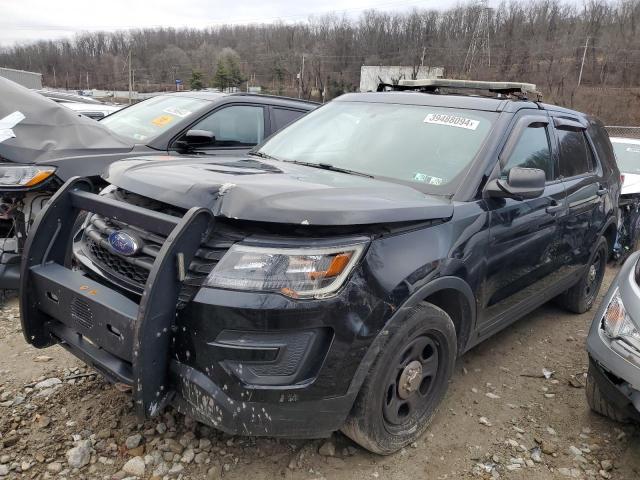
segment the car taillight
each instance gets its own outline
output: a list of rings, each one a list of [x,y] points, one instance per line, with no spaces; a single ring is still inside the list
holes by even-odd
[[[624,184],[625,176],[626,175],[621,174],[620,177],[620,182],[622,186]]]

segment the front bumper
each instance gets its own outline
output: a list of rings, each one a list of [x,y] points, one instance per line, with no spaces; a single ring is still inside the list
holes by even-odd
[[[602,328],[602,318],[615,292],[619,291],[623,302],[628,312],[640,312],[640,288],[635,279],[635,267],[640,258],[640,252],[636,252],[625,262],[615,278],[597,311],[591,326],[587,340],[587,348],[594,378],[603,393],[607,395],[607,399],[634,418],[640,419],[640,353],[622,341],[607,337]]]
[[[589,360],[590,370],[593,379],[596,383],[600,392],[604,395],[607,401],[614,406],[627,417],[640,422],[640,406],[638,401],[640,396],[640,392],[634,389],[625,381],[612,375],[607,369],[590,357]]]
[[[208,210],[192,209],[181,219],[91,194],[81,180],[71,180],[55,195],[34,226],[25,249],[20,296],[24,334],[28,342],[41,349],[57,342],[112,380],[131,385],[137,412],[142,418],[155,416],[167,405],[230,434],[282,436],[304,438],[327,436],[342,426],[353,405],[363,373],[363,358],[391,312],[390,307],[362,287],[365,282],[351,282],[335,298],[300,302],[280,295],[225,291],[203,288],[183,310],[175,310],[180,289],[178,259],[188,266],[213,218]],[[155,262],[141,300],[113,288],[104,280],[93,281],[85,273],[63,267],[65,247],[71,240],[71,227],[80,209],[105,215],[116,215],[125,222],[158,231],[168,236]]]

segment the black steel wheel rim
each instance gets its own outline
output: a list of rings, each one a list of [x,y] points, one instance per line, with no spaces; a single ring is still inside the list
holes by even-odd
[[[430,406],[431,394],[437,385],[438,375],[442,369],[442,347],[436,338],[431,335],[424,334],[414,338],[400,350],[391,363],[385,386],[383,405],[383,416],[388,430],[401,429],[405,426],[422,417]]]
[[[596,253],[587,271],[587,275],[585,293],[585,297],[588,304],[592,303],[594,300],[600,285],[604,271],[604,263],[605,257],[601,248]]]

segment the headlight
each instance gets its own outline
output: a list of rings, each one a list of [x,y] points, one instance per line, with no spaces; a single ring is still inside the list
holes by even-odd
[[[337,247],[323,248],[265,248],[235,244],[225,255],[205,280],[207,286],[230,289],[275,292],[294,298],[323,298],[334,293],[340,288],[360,257],[364,249],[364,243]]]
[[[55,171],[55,167],[24,165],[4,164],[0,166],[0,187],[31,187],[37,185],[53,175]]]
[[[631,337],[636,340],[640,340],[640,334],[632,322],[626,310],[618,290],[616,290],[609,303],[605,311],[603,318],[603,328],[607,336],[611,338]]]

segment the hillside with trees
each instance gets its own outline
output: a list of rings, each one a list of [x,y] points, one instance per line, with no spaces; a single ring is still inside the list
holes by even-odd
[[[479,48],[470,62],[468,53],[481,16],[481,6],[470,4],[446,10],[417,9],[407,13],[392,13],[369,10],[355,19],[334,14],[308,18],[308,22],[217,26],[206,29],[183,29],[163,28],[78,34],[75,38],[17,45],[0,50],[0,66],[43,72],[45,84],[52,87],[77,89],[89,87],[103,89],[126,89],[128,85],[128,57],[131,52],[136,89],[142,91],[171,90],[177,78],[194,88],[213,87],[219,88],[261,86],[264,92],[293,95],[319,99],[324,91],[327,99],[358,88],[361,65],[424,65],[444,67],[447,77],[535,82],[547,100],[594,113],[609,123],[640,124],[640,0],[621,0],[613,2],[590,0],[579,6],[555,0],[504,3],[488,12],[488,47]],[[300,84],[296,76],[302,69],[304,56],[304,70]],[[582,63],[583,69],[580,87],[578,81]]]

